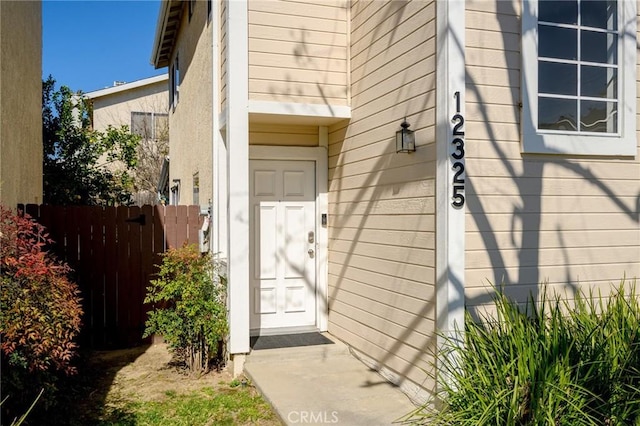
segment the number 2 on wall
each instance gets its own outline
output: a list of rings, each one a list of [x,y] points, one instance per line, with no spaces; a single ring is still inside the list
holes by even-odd
[[[452,206],[459,208],[464,206],[465,202],[465,198],[463,193],[465,189],[465,166],[463,160],[465,155],[464,144],[464,117],[461,113],[461,105],[460,92],[455,92],[454,97],[456,100],[456,112],[452,118],[453,127],[452,134],[452,139],[451,143],[455,146],[451,156],[454,160],[452,167],[455,171],[452,182]]]

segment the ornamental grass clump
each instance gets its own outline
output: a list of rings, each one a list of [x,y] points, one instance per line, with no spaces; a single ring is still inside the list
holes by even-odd
[[[449,340],[444,351],[438,358],[443,375],[452,378],[443,385],[436,398],[406,418],[407,423],[445,425],[640,425],[640,305],[634,285],[625,287],[624,281],[607,297],[591,292],[587,295],[579,293],[572,299],[550,296],[545,289],[537,303],[533,298],[523,307],[499,291],[495,296],[496,314],[481,315],[479,322],[466,314],[464,346],[457,345],[455,341]]]
[[[201,255],[194,244],[167,251],[159,268],[158,276],[147,289],[146,303],[153,304],[154,308],[149,312],[144,337],[154,334],[161,335],[175,354],[184,360],[187,367],[191,372],[200,373],[208,372],[211,359],[223,356],[223,342],[228,330],[226,310],[226,287],[224,278],[219,275],[217,264],[210,255]]]

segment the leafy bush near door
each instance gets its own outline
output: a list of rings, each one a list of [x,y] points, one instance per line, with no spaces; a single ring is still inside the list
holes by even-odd
[[[3,397],[7,398],[1,406],[5,419],[11,419],[25,412],[44,389],[36,410],[54,405],[56,398],[56,383],[62,377],[76,373],[72,363],[78,350],[74,340],[80,331],[82,310],[78,286],[67,278],[71,269],[65,264],[56,260],[45,248],[52,243],[43,227],[25,215],[20,215],[0,206],[0,326]]]
[[[164,254],[157,277],[147,289],[146,303],[154,304],[153,310],[149,312],[149,317],[146,323],[145,337],[155,333],[161,335],[175,353],[183,358],[190,372],[207,372],[212,358],[222,356],[222,345],[228,329],[226,310],[226,284],[224,278],[219,276],[217,264],[210,255],[201,255],[194,244],[176,249],[171,249]]]
[[[446,374],[453,379],[444,385],[436,401],[431,401],[408,417],[408,423],[442,425],[465,424],[476,425],[640,425],[640,301],[634,285],[627,292],[623,282],[610,297],[579,294],[572,300],[549,296],[545,290],[539,303],[530,300],[524,309],[501,293],[495,295],[497,315],[484,315],[478,323],[467,313],[466,321],[465,346],[461,347],[450,341],[445,352],[439,356]]]

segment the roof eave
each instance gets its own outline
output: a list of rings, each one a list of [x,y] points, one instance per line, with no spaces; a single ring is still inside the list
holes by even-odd
[[[153,49],[151,59],[151,63],[156,69],[168,66],[171,55],[176,39],[179,25],[182,13],[183,2],[179,0],[163,0],[161,5],[156,26],[156,33],[154,39]]]

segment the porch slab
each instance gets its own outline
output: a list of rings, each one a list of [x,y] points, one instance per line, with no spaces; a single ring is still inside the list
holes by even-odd
[[[327,334],[323,334],[335,344],[258,350],[254,350],[247,358],[244,368],[247,376],[274,408],[285,425],[307,424],[374,425],[390,425],[400,418],[415,409],[408,397],[398,388],[370,369],[352,355],[347,345]]]

